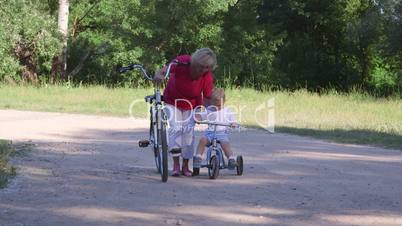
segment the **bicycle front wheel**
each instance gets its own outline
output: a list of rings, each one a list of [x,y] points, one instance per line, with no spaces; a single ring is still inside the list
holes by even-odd
[[[160,167],[160,171],[162,182],[166,182],[168,178],[168,149],[167,138],[166,123],[166,119],[163,111],[161,109],[159,113],[159,115],[162,117],[158,117],[159,122],[157,123],[160,123],[160,127],[158,129],[158,133],[159,141],[161,141],[160,154],[160,163],[161,163]]]
[[[150,122],[150,133],[149,135],[152,146],[156,167],[158,173],[161,173],[161,159],[160,146],[160,142],[158,142],[159,138],[154,136],[159,134],[158,133],[156,121],[154,124],[153,118],[151,115]],[[151,113],[152,115],[152,110]]]

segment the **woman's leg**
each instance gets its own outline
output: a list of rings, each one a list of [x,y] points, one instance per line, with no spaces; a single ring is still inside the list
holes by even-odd
[[[173,160],[173,171],[172,176],[179,176],[180,174],[180,153],[172,153],[172,150],[180,150],[182,145],[181,142],[182,131],[180,119],[182,118],[181,111],[172,105],[165,105],[165,112],[168,118],[169,127],[168,132],[168,142],[169,150],[172,154]]]
[[[182,170],[183,169],[188,169],[189,167],[188,168],[189,159],[185,159],[183,158]]]
[[[183,162],[182,171],[183,175],[188,176],[192,176],[192,172],[189,169],[188,163],[190,158],[193,158],[194,152],[194,128],[195,124],[192,115],[192,111],[186,111],[182,112],[183,127],[182,140],[182,152]]]
[[[174,175],[172,176],[175,176],[179,174],[180,172],[179,173],[180,169],[180,157],[173,157],[173,173]]]

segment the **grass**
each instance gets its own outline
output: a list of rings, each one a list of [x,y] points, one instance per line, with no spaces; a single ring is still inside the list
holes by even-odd
[[[136,100],[140,100],[141,104],[135,105],[133,110],[135,115],[139,117],[145,117],[146,114],[140,110],[147,106],[142,101],[144,96],[153,91],[148,89],[129,89],[122,88],[114,89],[110,89],[100,86],[96,86],[75,88],[71,88],[64,86],[49,86],[45,87],[23,86],[0,86],[0,108],[5,109],[13,109],[39,111],[56,112],[81,113],[86,114],[95,114],[115,116],[127,116],[129,107],[132,101]]]
[[[334,91],[319,95],[302,90],[295,92],[278,91],[274,92],[259,92],[249,89],[226,90],[227,105],[231,106],[238,114],[239,119],[243,125],[255,127],[265,127],[270,112],[275,111],[275,131],[310,136],[338,142],[360,144],[367,144],[389,148],[402,149],[402,100],[397,98],[390,99],[376,98],[356,92],[348,94],[340,94]],[[120,88],[110,89],[100,86],[70,88],[63,86],[53,86],[41,87],[0,85],[0,109],[13,109],[58,112],[63,112],[108,115],[125,117],[129,116],[129,109],[131,104],[132,115],[136,117],[147,117],[147,108],[143,100],[144,95],[152,93],[152,89],[142,88],[138,89]],[[270,108],[268,100],[274,100],[275,106]]]
[[[310,136],[322,139],[345,143],[360,144],[367,144],[389,148],[402,149],[402,99],[378,99],[361,93],[341,94],[334,92],[329,92],[326,94],[320,95],[304,91],[298,91],[293,93],[287,92],[280,92],[260,93],[250,90],[246,90],[242,92],[234,91],[228,91],[228,96],[236,103],[239,99],[244,101],[249,100],[246,104],[249,110],[245,111],[246,117],[246,124],[255,125],[255,119],[249,116],[254,115],[254,109],[261,105],[261,101],[275,98],[275,130],[281,132]]]
[[[16,175],[16,171],[14,167],[9,165],[8,164],[7,162],[10,156],[14,155],[15,151],[15,149],[14,149],[9,141],[1,140],[0,141],[0,188],[4,188],[10,179]]]

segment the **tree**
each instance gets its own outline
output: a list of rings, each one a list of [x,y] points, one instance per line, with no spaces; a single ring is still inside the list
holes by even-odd
[[[278,86],[279,84],[272,66],[272,62],[274,58],[275,52],[282,41],[283,35],[278,33],[274,34],[270,28],[261,25],[257,19],[259,17],[258,8],[261,1],[255,0],[250,1],[237,1],[237,3],[229,8],[223,19],[222,32],[223,39],[220,45],[221,51],[219,55],[220,63],[217,72],[217,82],[225,86],[246,86],[262,90],[270,86]]]
[[[258,8],[258,20],[260,24],[271,31],[269,35],[283,36],[283,43],[274,54],[273,66],[280,77],[278,78],[282,86],[293,89],[302,87],[317,90],[330,87],[343,88],[351,85],[347,82],[354,69],[348,63],[347,56],[345,56],[346,47],[345,32],[347,24],[345,17],[346,0],[335,1],[325,0],[309,0],[305,1],[295,0],[265,0]]]
[[[146,64],[147,68],[155,69],[165,63],[177,54],[189,54],[198,48],[207,46],[219,51],[219,47],[222,40],[222,17],[234,0],[208,1],[195,0],[185,1],[152,0],[148,1],[132,0],[94,1],[85,0],[74,2],[71,13],[73,33],[69,45],[70,54],[69,68],[75,68],[83,61],[79,59],[86,59],[82,68],[79,73],[75,73],[74,81],[113,84],[129,84],[136,85],[141,84],[143,80],[140,74],[118,74],[113,71],[117,65],[135,62],[140,62]],[[88,13],[86,11],[91,8],[93,9]]]
[[[52,83],[55,82],[57,73],[61,75],[60,76],[61,80],[65,80],[67,68],[67,46],[68,34],[69,4],[69,0],[59,0],[58,21],[58,29],[62,36],[63,42],[62,41],[63,49],[61,55],[53,57],[53,62],[51,75],[51,79],[50,79]]]

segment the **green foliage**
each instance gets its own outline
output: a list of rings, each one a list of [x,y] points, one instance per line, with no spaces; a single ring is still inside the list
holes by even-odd
[[[15,151],[13,147],[11,146],[10,142],[4,140],[0,140],[0,188],[4,188],[6,185],[9,179],[15,176],[16,172],[15,168],[7,164],[9,158]]]
[[[84,62],[85,66],[72,79],[77,82],[109,84],[126,84],[143,85],[143,78],[138,74],[128,74],[120,75],[113,72],[116,66],[133,62],[143,62],[151,71],[159,67],[177,54],[188,54],[200,47],[208,46],[218,51],[222,33],[221,24],[222,13],[226,11],[233,0],[221,1],[203,1],[197,0],[187,1],[140,1],[136,0],[126,1],[87,1],[80,1],[73,4],[70,16],[73,32],[69,45],[70,58],[68,64],[72,72],[75,66]]]
[[[378,95],[388,95],[402,91],[402,2],[398,0],[255,0],[241,1],[233,0],[84,0],[70,0],[68,51],[68,79],[75,84],[105,84],[111,86],[143,86],[147,84],[139,73],[119,74],[115,72],[116,67],[130,63],[143,63],[151,72],[179,54],[189,54],[201,47],[209,47],[215,50],[218,56],[219,66],[215,73],[218,85],[228,87],[251,87],[258,90],[284,88],[293,90],[303,88],[315,91],[320,91],[330,88],[348,92],[357,87]],[[58,1],[54,0],[43,1],[37,0],[12,0],[0,6],[0,81],[7,76],[16,80],[38,74],[40,80],[47,81],[53,57],[59,54],[61,45],[56,29]],[[22,57],[28,53],[28,58]]]
[[[0,79],[7,77],[16,80],[21,80],[21,72],[24,79],[38,79],[38,74],[40,79],[46,80],[52,65],[52,58],[61,51],[61,45],[55,21],[49,16],[38,10],[35,4],[28,1],[12,0],[0,5]]]
[[[358,86],[366,87],[368,89],[381,86],[383,80],[379,80],[379,67],[375,60],[379,60],[389,66],[387,70],[388,88],[396,89],[399,84],[395,75],[398,66],[393,63],[389,56],[384,55],[384,47],[387,43],[384,28],[386,24],[386,13],[389,8],[396,5],[386,1],[359,0],[349,1],[344,0],[336,1],[323,1],[313,0],[301,1],[289,0],[285,1],[275,0],[267,0],[259,7],[260,17],[260,22],[267,25],[267,29],[273,28],[273,34],[285,34],[284,45],[280,46],[274,59],[273,65],[282,77],[280,84],[284,87],[293,88],[305,87],[314,90],[333,87],[343,90],[349,90],[353,87]],[[394,18],[400,18],[401,13],[396,17],[394,13]]]
[[[258,18],[257,5],[257,1],[240,1],[230,8],[224,19],[223,30],[223,35],[222,50],[220,54],[220,66],[217,72],[217,82],[225,86],[243,86],[252,87],[260,90],[265,89],[269,86],[279,85],[279,82],[272,68],[272,62],[274,58],[274,54],[278,47],[282,42],[282,34],[275,35],[269,30],[260,25],[256,19]]]
[[[77,82],[108,84],[121,84],[130,83],[134,80],[139,80],[139,75],[133,76],[129,74],[120,75],[114,72],[117,65],[126,64],[133,62],[138,62],[143,53],[142,42],[143,37],[149,36],[150,31],[142,25],[138,15],[142,15],[140,2],[135,0],[129,1],[80,1],[73,4],[70,16],[70,24],[72,24],[72,36],[69,40],[69,53],[70,57],[68,63],[70,71],[74,70],[77,65],[83,64],[84,66],[72,79]]]
[[[12,46],[5,34],[7,33],[5,28],[1,22],[0,27],[0,80],[3,80],[6,76],[10,78],[18,78],[18,74],[21,70],[21,68],[18,62],[11,52],[12,48]]]

